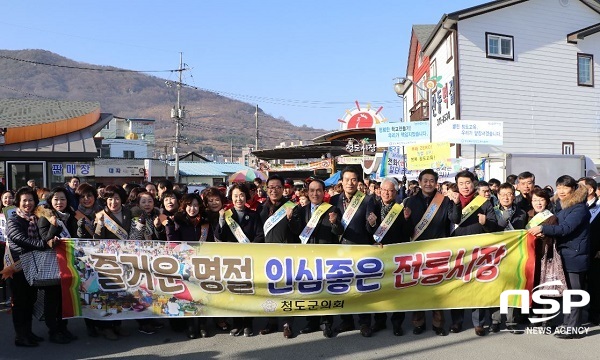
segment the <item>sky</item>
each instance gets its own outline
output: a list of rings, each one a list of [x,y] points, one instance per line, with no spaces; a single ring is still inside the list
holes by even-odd
[[[362,106],[383,107],[381,113],[389,121],[401,121],[402,103],[393,90],[393,78],[406,76],[406,65],[412,24],[437,24],[444,14],[485,3],[487,0],[361,0],[310,0],[298,1],[266,0],[255,1],[229,0],[163,0],[101,1],[29,0],[25,1],[5,1],[0,4],[0,50],[43,49],[76,61],[140,71],[172,70],[178,68],[181,52],[188,71],[183,72],[183,82],[195,87],[209,90],[255,105],[276,118],[283,118],[298,126],[304,125],[331,130],[338,129],[346,110],[355,109],[355,100]],[[175,72],[150,73],[168,80],[177,80]],[[182,94],[182,104],[185,105],[185,88]],[[166,113],[172,104],[165,104]]]

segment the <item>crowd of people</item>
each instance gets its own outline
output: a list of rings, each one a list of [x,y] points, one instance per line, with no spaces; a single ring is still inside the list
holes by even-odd
[[[438,174],[431,169],[421,171],[417,180],[406,183],[387,177],[380,182],[364,179],[353,167],[342,170],[340,183],[327,188],[321,179],[309,178],[301,188],[292,181],[273,174],[264,182],[258,178],[251,182],[208,188],[200,193],[186,193],[185,186],[177,187],[166,179],[156,183],[113,185],[97,188],[74,177],[62,187],[52,189],[36,188],[35,184],[1,194],[1,208],[16,206],[14,212],[7,220],[6,232],[7,254],[10,259],[1,274],[8,279],[11,292],[15,346],[36,347],[44,338],[32,333],[32,320],[38,289],[29,284],[23,273],[20,258],[33,250],[50,251],[64,238],[130,240],[210,241],[254,243],[341,244],[348,246],[379,244],[383,245],[509,230],[525,229],[536,238],[536,283],[542,282],[540,270],[555,248],[562,261],[566,286],[570,289],[586,289],[591,297],[587,321],[598,326],[600,321],[600,189],[593,178],[575,179],[567,175],[558,178],[555,185],[542,188],[535,184],[535,175],[528,172],[509,176],[503,184],[499,180],[478,181],[472,172],[460,171],[453,182],[438,183]],[[68,330],[67,323],[61,316],[61,293],[59,285],[44,286],[44,317],[52,343],[66,344],[79,337]],[[325,337],[356,329],[355,315],[345,314],[336,328],[333,315],[308,317],[299,334],[321,331]],[[453,309],[447,322],[444,310],[433,310],[431,328],[439,337],[463,331],[465,309]],[[499,309],[474,309],[470,312],[475,334],[479,336],[500,331],[502,319]],[[117,340],[129,334],[119,321],[86,320],[88,336]],[[214,318],[214,327],[235,336],[250,336],[254,334],[253,317],[231,318]],[[366,338],[387,328],[387,313],[357,314],[359,333]],[[208,319],[203,317],[170,320],[174,329],[184,331],[190,339],[208,336]],[[265,335],[282,330],[284,338],[294,338],[294,317],[271,318],[259,333]],[[565,314],[562,328],[576,328],[582,325],[582,308],[574,308],[570,314]],[[426,332],[425,311],[410,313],[413,335]],[[154,333],[164,325],[156,319],[142,319],[137,321],[139,331],[146,334]],[[393,335],[402,336],[406,312],[393,312],[390,318]],[[519,334],[519,313],[511,307],[505,321],[506,330]],[[562,338],[574,338],[573,331],[555,334]]]

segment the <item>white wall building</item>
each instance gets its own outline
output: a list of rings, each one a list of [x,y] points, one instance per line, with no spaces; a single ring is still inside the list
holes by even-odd
[[[133,119],[113,118],[100,132],[97,136],[103,137],[101,152],[100,157],[123,158],[146,158],[153,157],[153,153],[155,141],[154,126],[155,120],[151,119]]]
[[[600,0],[499,0],[444,15],[426,40],[421,45],[422,54],[415,53],[418,46],[412,46],[406,78],[413,79],[415,73],[410,61],[421,54],[429,63],[427,79],[440,75],[439,84],[428,91],[429,116],[433,121],[433,141],[443,138],[442,124],[448,119],[504,121],[504,142],[502,146],[477,146],[477,153],[521,153],[576,154],[589,156],[600,165]],[[414,106],[414,85],[407,81],[404,86],[405,120],[411,119],[408,110]],[[473,157],[473,146],[456,146],[454,156]]]

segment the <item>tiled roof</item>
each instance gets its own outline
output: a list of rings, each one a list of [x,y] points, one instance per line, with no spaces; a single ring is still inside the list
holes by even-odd
[[[413,31],[414,31],[418,41],[423,46],[430,36],[434,30],[435,30],[436,26],[435,24],[431,25],[413,25]]]
[[[227,176],[241,170],[250,169],[251,168],[241,164],[235,163],[201,162],[179,162],[179,171],[182,176]],[[174,162],[170,162],[169,165],[174,166]]]
[[[0,99],[0,128],[12,128],[50,123],[62,120],[70,119],[86,115],[100,108],[100,102],[95,102],[73,101],[51,100],[17,99]]]

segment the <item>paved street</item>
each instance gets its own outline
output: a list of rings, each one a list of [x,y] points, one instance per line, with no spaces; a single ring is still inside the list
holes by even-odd
[[[343,334],[331,339],[324,338],[320,332],[307,335],[300,335],[293,339],[284,339],[281,332],[265,336],[258,335],[250,338],[234,338],[223,332],[205,339],[188,340],[183,333],[176,333],[167,326],[154,335],[145,335],[137,332],[137,322],[125,321],[123,326],[132,332],[130,337],[117,341],[109,341],[103,338],[87,338],[83,319],[71,320],[69,326],[72,332],[80,334],[80,339],[68,345],[60,345],[44,342],[37,348],[16,348],[13,343],[14,336],[10,314],[0,313],[1,359],[150,359],[174,358],[181,359],[300,359],[334,358],[345,359],[434,359],[448,358],[482,359],[518,358],[521,353],[524,359],[598,359],[600,327],[591,327],[587,337],[575,340],[562,340],[546,335],[515,335],[504,332],[477,338],[471,327],[459,334],[450,334],[446,337],[438,337],[430,330],[421,335],[413,335],[411,325],[405,321],[404,329],[407,334],[401,337],[394,337],[389,329],[370,338],[363,338],[358,331]],[[35,320],[34,329],[38,335],[47,336],[44,324]],[[255,323],[255,333],[264,325],[265,319],[257,319]],[[305,321],[298,318],[298,322],[302,327]],[[296,325],[295,332],[301,328]]]

